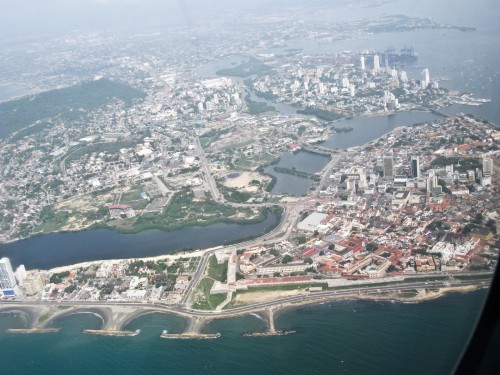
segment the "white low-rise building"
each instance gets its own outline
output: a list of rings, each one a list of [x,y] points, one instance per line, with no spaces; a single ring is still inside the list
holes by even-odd
[[[127,297],[127,299],[144,299],[147,293],[147,291],[145,290],[128,290],[126,295]]]
[[[295,272],[303,272],[312,265],[302,263],[298,264],[288,263],[290,264],[284,264],[261,267],[257,269],[257,275],[268,275],[272,276],[275,273],[285,274],[289,274]]]
[[[300,230],[310,231],[312,232],[319,229],[318,228],[322,222],[328,215],[324,213],[317,212],[313,212],[313,213],[303,220],[296,226]]]
[[[448,243],[441,241],[437,243],[433,246],[433,248],[428,252],[433,253],[441,253],[442,257],[442,262],[445,263],[452,258],[455,254],[455,248],[454,244]]]

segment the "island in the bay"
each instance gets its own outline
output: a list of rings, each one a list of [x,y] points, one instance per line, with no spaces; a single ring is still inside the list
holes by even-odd
[[[447,292],[487,287],[498,255],[498,144],[500,130],[493,124],[466,114],[448,116],[440,110],[451,104],[479,105],[488,101],[442,87],[425,67],[414,77],[410,72],[418,58],[412,48],[318,54],[311,55],[292,48],[278,53],[261,52],[267,47],[283,47],[291,36],[318,38],[313,25],[306,35],[301,24],[285,27],[277,21],[272,40],[253,33],[233,33],[223,45],[207,39],[200,56],[200,44],[187,42],[182,33],[167,39],[154,34],[142,34],[136,48],[157,44],[160,48],[137,54],[126,54],[117,35],[75,37],[76,47],[53,70],[64,70],[65,61],[78,61],[85,66],[75,86],[73,77],[52,74],[51,59],[58,55],[57,43],[31,42],[46,53],[43,67],[32,66],[32,75],[16,75],[22,84],[32,88],[36,94],[0,103],[0,241],[9,242],[52,232],[105,228],[132,234],[148,229],[173,230],[188,226],[208,226],[222,222],[246,223],[263,221],[269,211],[276,213],[279,223],[262,236],[231,245],[155,257],[93,261],[46,270],[15,268],[5,256],[0,261],[1,310],[23,311],[28,327],[11,331],[21,333],[54,332],[53,320],[78,311],[95,312],[104,318],[102,330],[87,330],[91,334],[131,336],[140,332],[123,330],[132,317],[156,311],[184,316],[190,322],[184,334],[161,332],[163,338],[215,338],[219,335],[202,333],[206,321],[253,313],[268,320],[268,331],[246,335],[285,335],[293,332],[275,330],[274,318],[280,309],[337,299],[362,298],[413,301],[437,297]],[[328,147],[328,140],[355,132],[347,118],[393,114],[405,111],[428,111],[437,118],[414,126],[403,126],[357,147]],[[399,16],[378,24],[360,23],[341,29],[351,35],[420,28],[455,29],[432,21]],[[283,164],[284,156],[312,153],[324,159],[321,167]],[[13,50],[1,79],[10,83],[15,72],[24,68]],[[305,190],[290,195],[277,188],[277,183],[293,185],[300,181]],[[117,53],[114,59],[90,53],[104,44]],[[340,26],[323,26],[321,39],[335,39]],[[180,43],[185,49],[169,48]]]

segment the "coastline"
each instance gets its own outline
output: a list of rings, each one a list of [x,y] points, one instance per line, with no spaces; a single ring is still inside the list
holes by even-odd
[[[184,258],[197,257],[201,256],[208,252],[222,248],[222,244],[218,246],[204,249],[188,251],[180,250],[167,254],[149,257],[120,258],[82,262],[74,264],[56,267],[46,270],[49,272],[54,273],[58,273],[72,270],[78,268],[85,268],[90,266],[94,264],[100,264],[105,261],[113,262],[117,262],[129,260],[157,261],[166,259],[171,260],[175,260],[180,258]]]
[[[354,292],[349,295],[340,296],[320,297],[316,300],[306,301],[280,306],[278,311],[274,314],[276,318],[285,311],[299,308],[305,306],[321,305],[326,303],[330,303],[340,301],[356,301],[354,300],[364,301],[406,303],[410,303],[415,304],[441,298],[452,293],[467,293],[489,288],[489,284],[483,285],[474,285],[440,288],[434,292],[419,293],[416,297],[404,297],[398,296],[398,293],[392,293],[384,295],[360,294]]]
[[[425,289],[416,289],[420,292],[414,297],[398,297],[396,293],[386,295],[388,296],[381,295],[377,296],[373,295],[363,295],[357,299],[361,300],[386,301],[392,301],[400,303],[418,303],[436,299],[440,298],[448,294],[453,293],[465,293],[479,290],[489,288],[489,284],[487,285],[474,285],[451,287],[439,288],[435,291],[428,291]],[[428,288],[431,289],[436,289],[434,288]]]

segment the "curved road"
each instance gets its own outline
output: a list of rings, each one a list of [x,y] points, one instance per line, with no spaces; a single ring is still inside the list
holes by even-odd
[[[198,310],[191,309],[177,305],[172,307],[164,305],[160,303],[130,302],[112,302],[72,301],[64,302],[28,301],[4,301],[0,302],[0,309],[5,308],[39,306],[70,306],[86,308],[99,307],[124,306],[134,306],[143,308],[147,310],[169,313],[186,317],[199,318],[210,318],[219,319],[252,313],[272,308],[292,307],[304,304],[318,303],[345,296],[375,294],[387,292],[395,292],[407,290],[430,288],[444,288],[462,286],[477,285],[486,287],[489,286],[489,280],[467,280],[469,281],[454,282],[452,283],[439,281],[433,282],[422,282],[398,284],[384,286],[362,287],[355,287],[337,290],[330,290],[301,295],[290,296],[270,301],[257,303],[228,310],[216,311],[212,310],[208,311]]]

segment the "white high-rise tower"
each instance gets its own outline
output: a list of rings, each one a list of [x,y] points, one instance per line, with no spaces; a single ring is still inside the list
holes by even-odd
[[[0,259],[0,289],[13,289],[16,285],[16,281],[14,272],[13,272],[11,264],[9,259],[5,257],[4,257]]]
[[[408,82],[408,78],[407,73],[406,71],[401,71],[400,74],[400,78],[401,82],[405,83]]]
[[[487,158],[483,158],[483,175],[486,176],[492,176],[493,174],[493,159],[491,158],[485,157]]]
[[[361,56],[360,59],[361,70],[365,70],[365,60],[364,56]]]
[[[377,73],[380,69],[380,60],[378,55],[374,55],[373,61],[374,63],[374,69]]]
[[[422,72],[423,75],[422,88],[426,88],[429,86],[430,80],[430,76],[429,71],[426,67]]]

